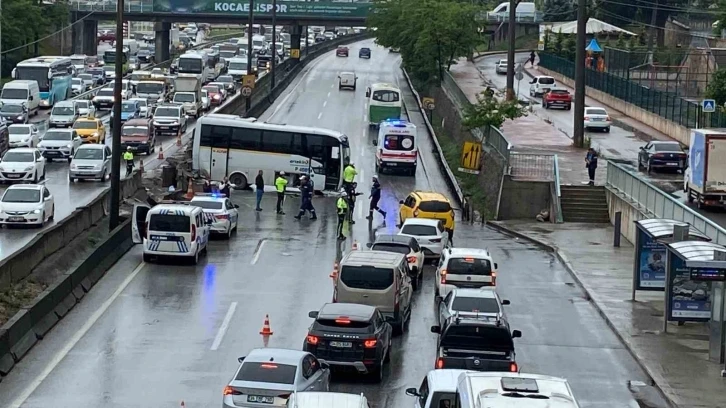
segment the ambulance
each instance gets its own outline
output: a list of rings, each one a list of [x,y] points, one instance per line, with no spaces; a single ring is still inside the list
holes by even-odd
[[[415,125],[407,121],[398,119],[387,120],[382,121],[379,126],[378,138],[373,143],[377,146],[376,153],[376,173],[382,174],[386,169],[402,171],[412,176],[415,176],[418,156],[417,135],[417,129]]]
[[[148,262],[165,257],[182,257],[188,259],[193,265],[197,265],[200,255],[206,254],[211,227],[214,221],[214,217],[204,213],[203,209],[188,202],[164,202],[154,206],[139,204],[134,205],[132,224],[132,239],[134,243],[143,245],[143,261]]]

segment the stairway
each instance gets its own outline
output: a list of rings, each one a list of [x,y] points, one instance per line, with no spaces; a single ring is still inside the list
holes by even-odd
[[[560,203],[564,222],[603,223],[610,223],[610,221],[605,188],[601,186],[585,186],[560,186],[561,192]]]

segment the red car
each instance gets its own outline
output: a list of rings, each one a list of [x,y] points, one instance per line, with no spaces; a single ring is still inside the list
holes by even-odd
[[[107,42],[110,43],[115,41],[115,33],[111,30],[100,30],[97,35],[97,39],[99,44],[103,42]]]
[[[545,109],[550,109],[551,107],[558,106],[570,111],[572,102],[572,96],[567,89],[552,89],[544,94],[542,97],[542,104]]]
[[[216,106],[221,104],[223,101],[223,96],[222,92],[219,87],[215,86],[208,86],[204,86],[204,87],[201,89],[207,91],[208,96],[210,100],[210,105]]]
[[[349,49],[346,47],[338,47],[336,51],[336,56],[341,56],[348,57],[349,55]]]

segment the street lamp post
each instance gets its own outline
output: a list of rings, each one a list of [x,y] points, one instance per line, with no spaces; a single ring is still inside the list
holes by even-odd
[[[276,14],[277,0],[273,0],[272,9],[272,53],[271,68],[270,72],[271,76],[271,89],[274,89],[275,85],[275,72],[277,55],[276,46]]]
[[[115,229],[120,223],[119,215],[120,207],[120,188],[121,154],[122,156],[120,139],[121,131],[121,112],[122,98],[121,96],[123,72],[123,64],[127,62],[126,57],[123,52],[123,23],[124,17],[123,12],[124,4],[124,0],[117,0],[117,6],[116,25],[115,66],[113,117],[111,122],[112,130],[112,158],[111,187],[110,198],[111,196],[109,226],[111,230]]]
[[[248,28],[247,33],[248,40],[247,49],[247,75],[252,74],[253,70],[252,64],[253,40],[252,42],[253,30],[253,16],[254,0],[249,0]],[[245,113],[249,112],[251,105],[251,95],[246,97],[245,104]]]

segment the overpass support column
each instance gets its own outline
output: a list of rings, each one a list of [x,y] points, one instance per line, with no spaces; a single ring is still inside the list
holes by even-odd
[[[155,40],[155,62],[160,63],[170,59],[170,37],[171,23],[163,22],[154,22]]]
[[[81,32],[82,40],[81,42],[82,46],[82,53],[89,56],[93,56],[97,55],[98,51],[97,52],[98,39],[97,35],[98,29],[98,20],[85,19],[83,20]],[[74,36],[74,42],[76,37]]]
[[[300,50],[301,40],[301,36],[303,32],[303,28],[299,23],[294,23],[291,28],[290,41],[290,45],[291,49],[295,49]],[[299,53],[298,56],[302,56]]]

